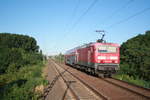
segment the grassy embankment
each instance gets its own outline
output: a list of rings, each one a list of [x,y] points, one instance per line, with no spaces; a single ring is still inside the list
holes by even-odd
[[[3,100],[37,100],[38,97],[42,94],[44,87],[47,83],[44,76],[42,75],[42,71],[45,65],[45,57],[42,53],[42,50],[40,50],[38,45],[37,44],[36,40],[32,37],[24,35],[13,34],[7,33],[0,33],[0,99]]]
[[[26,66],[21,68],[16,72],[12,73],[8,73],[1,75],[0,76],[0,85],[2,86],[0,92],[0,96],[2,100],[31,100],[29,99],[36,100],[43,92],[44,87],[47,83],[47,81],[46,81],[44,76],[42,75],[42,71],[45,65],[45,63],[38,63],[40,64],[30,66]]]

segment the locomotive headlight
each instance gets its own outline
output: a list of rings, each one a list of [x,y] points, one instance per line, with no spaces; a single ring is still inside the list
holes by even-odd
[[[103,60],[106,59],[106,56],[98,56],[98,59],[102,60],[103,58]]]
[[[117,60],[119,58],[116,56],[111,56],[110,59],[113,60]]]
[[[116,63],[118,63],[118,61],[113,61]]]

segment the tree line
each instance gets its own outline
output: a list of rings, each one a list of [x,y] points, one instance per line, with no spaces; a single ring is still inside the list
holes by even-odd
[[[39,61],[37,60],[42,60],[42,54],[39,53],[39,46],[38,46],[36,41],[33,37],[25,36],[27,35],[22,35],[6,33],[0,33],[0,74],[6,73],[8,70],[12,70],[14,69],[15,71],[21,67],[29,64],[34,64]]]
[[[150,31],[148,31],[144,34],[140,34],[128,40],[122,44],[120,49],[121,61],[120,65],[121,65],[120,71],[123,73],[133,77],[136,78],[138,77],[139,79],[146,80],[146,81],[150,80]]]
[[[42,76],[42,69],[44,65],[43,62],[43,57],[42,52],[37,44],[36,40],[32,37],[25,35],[14,34],[6,33],[0,33],[0,96],[2,100],[28,100],[32,99],[33,100],[37,100],[37,99],[40,94],[35,93],[35,87],[42,84],[46,84],[46,80]]]

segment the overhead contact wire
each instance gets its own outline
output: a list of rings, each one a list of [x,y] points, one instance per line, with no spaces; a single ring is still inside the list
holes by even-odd
[[[67,36],[71,30],[73,30],[77,25],[83,18],[94,6],[99,0],[94,0],[90,5],[85,11],[85,13],[84,11],[80,17],[79,15],[79,17],[68,31],[65,36]]]
[[[126,18],[115,23],[109,26],[108,28],[110,28],[114,27],[114,26],[125,22],[143,13],[149,10],[150,10],[150,8],[146,8],[142,10]]]
[[[130,0],[127,2],[121,7],[115,11],[109,16],[107,21],[111,19],[114,15],[118,13],[123,9],[125,8],[135,0]]]
[[[105,18],[106,19],[102,21],[101,23],[103,26],[106,22],[107,20],[107,22],[111,19],[118,13],[125,8],[135,0],[130,0],[128,1],[122,6],[116,10],[109,16]]]
[[[82,19],[94,6],[98,1],[99,0],[94,0],[91,4],[86,10],[77,20],[73,25],[72,28],[74,28]]]
[[[72,13],[70,18],[72,19],[70,22],[72,22],[73,19],[75,15],[80,4],[80,0],[78,0],[77,3],[73,9],[73,13]],[[65,27],[66,25],[67,28],[70,23],[66,23]],[[53,48],[57,47],[55,46],[57,45],[53,46]],[[64,31],[68,30],[65,28]],[[65,34],[63,39],[65,39],[65,35],[66,36]]]
[[[73,10],[73,12],[70,18],[71,19],[70,23],[69,23],[65,26],[71,25],[69,24],[72,23],[73,20],[77,12],[77,10],[80,4],[80,0],[78,0],[76,5],[75,6]]]

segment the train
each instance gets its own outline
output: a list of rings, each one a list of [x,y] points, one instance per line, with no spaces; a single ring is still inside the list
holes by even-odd
[[[110,77],[114,74],[115,74],[118,69],[119,71],[120,55],[120,48],[119,44],[115,43],[110,43],[102,42],[96,41],[98,42],[94,42],[82,45],[83,46],[79,46],[67,51],[64,56],[65,58],[65,64],[70,65],[78,69],[83,70],[91,74],[96,75],[100,77]]]

